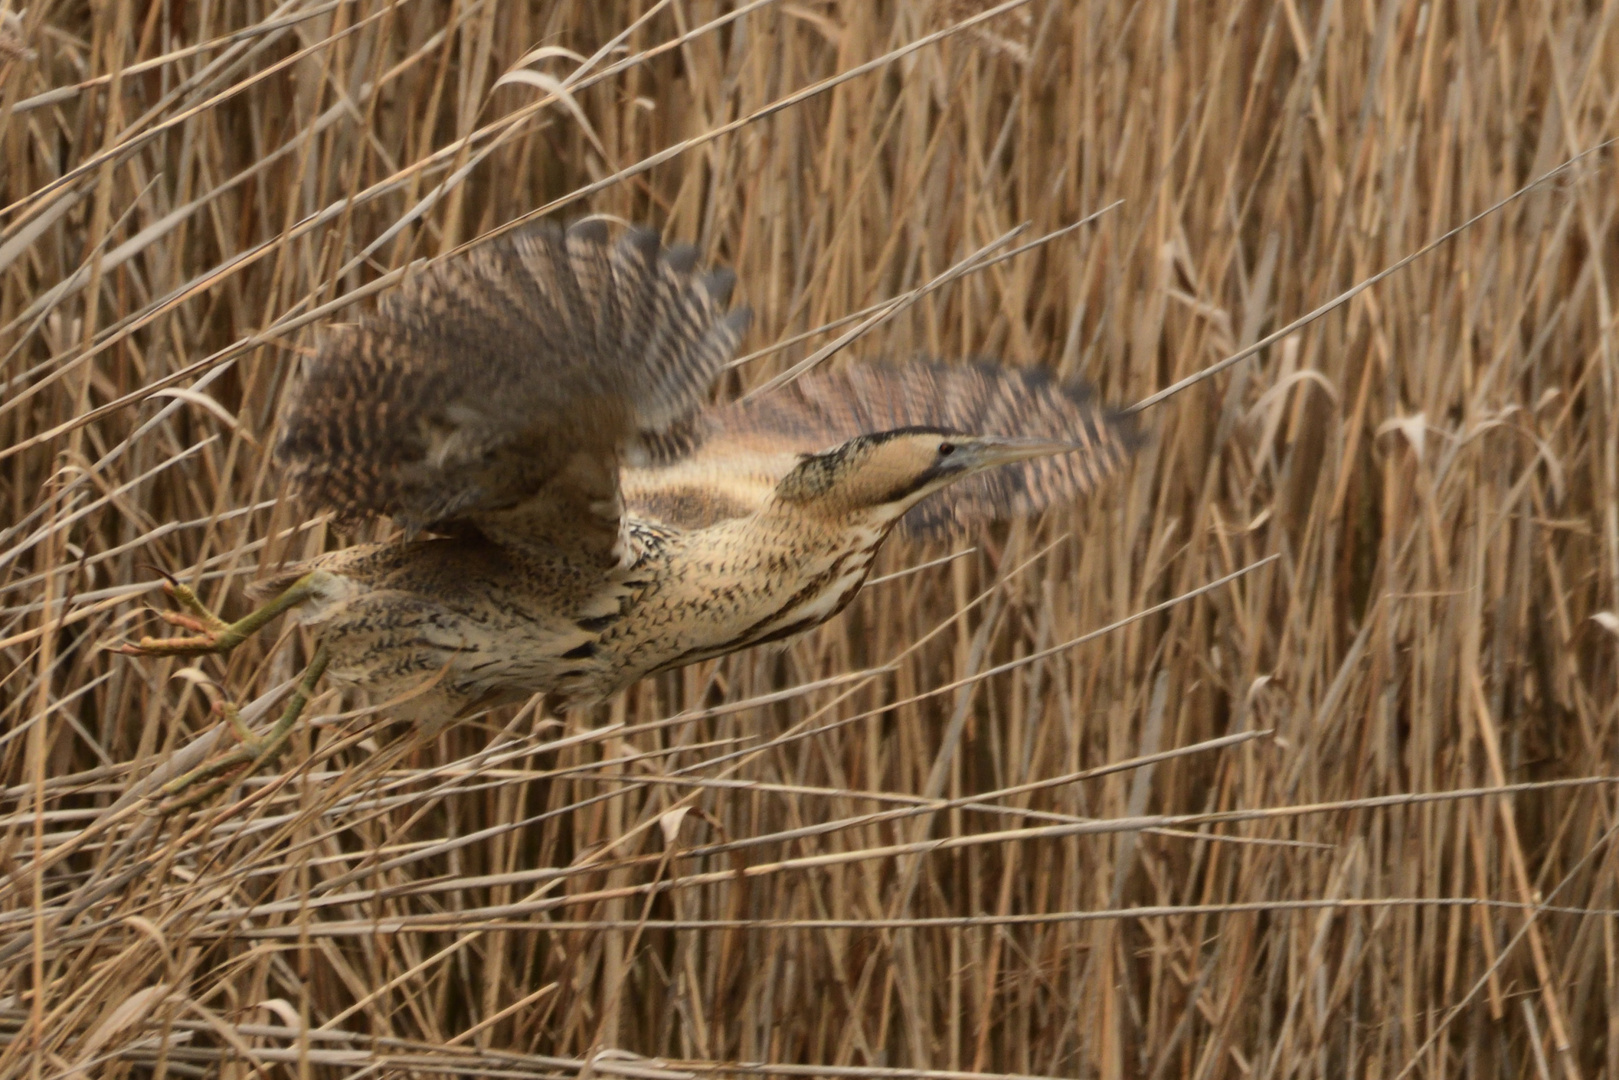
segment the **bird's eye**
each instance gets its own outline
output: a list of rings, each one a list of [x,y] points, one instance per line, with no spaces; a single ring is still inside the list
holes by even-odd
[[[951,455],[956,450],[956,445],[950,442],[942,442],[938,448],[938,454],[942,457]]]

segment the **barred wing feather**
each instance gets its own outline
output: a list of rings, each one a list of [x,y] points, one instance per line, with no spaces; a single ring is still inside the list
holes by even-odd
[[[337,330],[326,339],[287,411],[277,455],[298,495],[345,518],[390,516],[410,530],[477,531],[506,542],[545,542],[605,564],[613,560],[619,533],[621,462],[692,420],[748,323],[745,309],[726,310],[734,278],[728,271],[699,274],[693,248],[663,248],[654,232],[630,229],[613,242],[601,222],[588,222],[565,230],[546,223],[491,241],[464,258],[431,267],[381,303],[378,314]]]

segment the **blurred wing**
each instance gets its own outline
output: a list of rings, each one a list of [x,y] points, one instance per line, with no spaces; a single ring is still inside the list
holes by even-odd
[[[747,324],[747,311],[725,311],[734,275],[695,273],[693,248],[662,249],[655,233],[632,229],[613,243],[599,221],[562,230],[548,223],[497,239],[463,258],[429,268],[383,302],[377,315],[338,329],[326,340],[286,413],[277,455],[298,495],[345,518],[388,515],[410,530],[475,530],[502,541],[542,540],[604,563],[612,559],[620,522],[619,467],[622,458],[643,456],[642,440],[657,443],[698,411]]]
[[[915,362],[814,372],[771,394],[711,410],[669,447],[661,466],[631,471],[625,478],[625,497],[637,512],[685,527],[698,527],[758,509],[802,454],[823,451],[859,434],[910,426],[941,427],[966,434],[1041,437],[1073,441],[1086,450],[1012,465],[965,479],[921,502],[901,523],[911,535],[928,535],[980,521],[1036,513],[1051,504],[1088,494],[1120,470],[1140,441],[1130,418],[1098,404],[1088,384],[1058,382],[1042,370],[981,363],[958,365]]]

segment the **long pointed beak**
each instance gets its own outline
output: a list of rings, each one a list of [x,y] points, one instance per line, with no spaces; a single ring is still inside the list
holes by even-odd
[[[990,436],[972,436],[955,439],[960,457],[959,466],[964,472],[974,472],[1034,458],[1084,450],[1084,446],[1077,443],[1034,438]]]

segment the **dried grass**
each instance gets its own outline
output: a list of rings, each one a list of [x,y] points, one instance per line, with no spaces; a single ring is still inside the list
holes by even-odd
[[[281,500],[267,452],[281,392],[320,325],[398,280],[405,268],[532,215],[601,211],[659,223],[735,267],[757,321],[728,393],[755,388],[877,311],[890,316],[832,363],[883,354],[990,355],[1094,379],[1110,401],[1137,401],[1254,343],[1618,131],[1614,4],[1404,3],[974,3],[458,3],[37,4],[0,26],[0,201],[0,816],[0,1076],[98,1076],[1048,1076],[1182,1078],[1619,1076],[1619,855],[1614,854],[1619,543],[1618,185],[1608,149],[1582,159],[1376,287],[1148,413],[1155,437],[1127,482],[1096,502],[934,551],[890,550],[887,579],[807,639],[647,681],[591,718],[501,711],[424,744],[327,694],[285,765],[196,814],[156,819],[139,793],[212,745],[211,684],[266,712],[309,648],[304,639],[249,644],[225,666],[129,660],[97,649],[139,621],[159,563],[232,612],[255,575],[338,542]],[[907,297],[1028,221],[1037,237],[1122,201],[1088,226]]]

